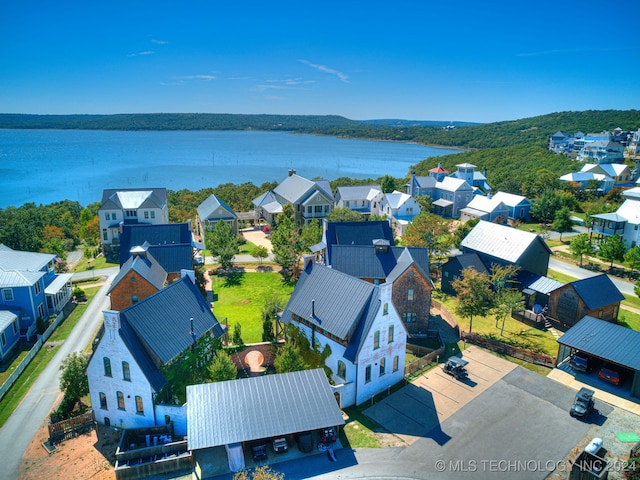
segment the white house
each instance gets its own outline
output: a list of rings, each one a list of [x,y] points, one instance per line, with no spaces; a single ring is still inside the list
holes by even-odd
[[[408,225],[412,221],[414,217],[420,213],[421,209],[420,205],[415,198],[405,193],[394,191],[395,192],[385,194],[380,204],[380,214],[385,216],[395,226],[396,235],[401,236]]]
[[[142,223],[149,224],[169,224],[169,218],[166,188],[151,188],[149,189],[107,189],[103,190],[101,206],[98,211],[102,244],[106,252],[118,245],[121,231],[120,226],[125,223],[132,224]]]
[[[379,206],[383,198],[383,194],[380,185],[372,185],[368,186],[342,186],[337,188],[334,197],[336,207],[347,208],[367,216],[379,210]]]
[[[628,165],[619,163],[608,163],[604,164],[584,164],[580,172],[589,172],[597,174],[602,174],[613,179],[613,187],[626,186],[630,185],[632,182],[632,176]]]
[[[603,193],[609,192],[614,187],[614,180],[607,175],[590,171],[588,172],[581,171],[579,172],[574,172],[563,175],[558,179],[562,182],[577,184],[581,188],[586,188],[591,183],[598,185],[597,189]]]
[[[121,311],[109,310],[104,311],[104,333],[90,359],[87,369],[91,402],[96,421],[103,424],[125,428],[139,428],[165,424],[173,422],[175,430],[186,432],[186,413],[180,406],[161,401],[156,397],[167,382],[161,371],[161,367],[175,361],[199,339],[207,335],[221,337],[223,330],[196,286],[189,272],[182,278],[156,293]]]
[[[392,301],[392,284],[375,285],[308,260],[281,319],[284,323],[295,325],[305,334],[312,344],[317,345],[321,352],[327,345],[332,351],[325,364],[332,372],[336,397],[341,407],[359,405],[404,379],[404,363],[407,333]]]
[[[625,200],[616,212],[603,214],[592,215],[594,222],[592,228],[592,233],[600,237],[618,234],[622,237],[626,244],[627,248],[640,244],[640,187],[635,187],[624,191],[623,190],[622,195]]]

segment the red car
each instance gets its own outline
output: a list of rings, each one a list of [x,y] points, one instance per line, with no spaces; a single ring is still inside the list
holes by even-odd
[[[614,385],[620,385],[621,381],[620,377],[618,372],[604,367],[598,371],[598,377],[603,380]]]

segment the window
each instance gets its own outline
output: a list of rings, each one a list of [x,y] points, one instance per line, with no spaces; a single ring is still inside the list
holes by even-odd
[[[388,343],[393,343],[394,339],[394,325],[389,325],[388,334]]]
[[[107,402],[107,398],[105,393],[101,392],[99,394],[100,408],[104,410],[108,410]]]
[[[131,300],[133,304],[134,302],[134,304],[138,302],[139,300],[139,299],[138,295],[132,295]]]
[[[413,301],[414,299],[414,290],[412,289],[408,289],[407,294],[407,300],[409,301]]]
[[[369,383],[371,380],[371,365],[367,365],[365,369],[365,383]]]
[[[122,363],[123,379],[127,381],[129,381],[131,380],[130,373],[130,368],[128,362],[124,362],[124,360]]]
[[[4,289],[3,290],[3,296],[5,301],[10,301],[14,300],[14,298],[12,289],[8,288]]]
[[[136,217],[136,211],[134,210],[126,210],[125,212],[125,216],[128,217]]]
[[[6,346],[6,338],[4,330],[0,335],[1,341],[1,343],[3,347]]]
[[[398,356],[394,356],[393,361],[393,372],[394,372],[398,371],[399,365],[399,358]]]
[[[413,312],[406,312],[402,314],[402,318],[405,323],[413,323],[417,321],[417,314]]]
[[[379,348],[380,346],[380,331],[375,331],[374,336],[373,342],[373,346],[374,350]]]
[[[140,415],[144,415],[144,410],[143,401],[142,397],[138,396],[135,396],[136,409],[136,413]]]
[[[349,208],[350,206],[350,201],[347,200],[346,203],[346,207]]]
[[[40,317],[44,319],[45,317],[45,313],[44,306],[42,303],[38,305],[38,313]]]
[[[382,376],[385,374],[386,364],[386,360],[384,357],[380,359],[379,368],[379,375]]]
[[[314,210],[316,214],[317,213],[322,213],[323,211],[323,206],[321,205],[316,205]]]
[[[120,391],[118,391],[117,394],[117,399],[118,409],[121,410],[125,410],[124,394]]]
[[[38,280],[34,285],[35,290],[35,294],[38,295],[40,293],[41,289],[40,283]]]
[[[13,329],[13,333],[16,334],[17,334],[18,329],[17,325],[17,321],[14,321],[12,324]]]
[[[149,219],[149,211],[144,211],[144,217],[145,219]]]
[[[107,229],[103,229],[103,240],[107,241],[108,240],[108,236]]]
[[[110,220],[110,213],[106,212],[108,213],[105,213],[105,218],[106,220]]]
[[[387,315],[388,313],[388,303],[384,303],[383,308],[383,315]]]
[[[154,219],[155,219],[155,211],[151,211],[151,218]]]
[[[110,377],[112,376],[112,372],[110,360],[108,357],[104,357],[103,359],[104,369],[104,375]]]
[[[339,360],[338,363],[337,376],[338,376],[343,379],[346,379],[346,364],[343,362]]]
[[[447,278],[449,277],[449,273],[448,271],[444,271],[444,277]]]

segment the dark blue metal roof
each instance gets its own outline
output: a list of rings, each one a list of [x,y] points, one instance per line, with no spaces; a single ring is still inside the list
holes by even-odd
[[[575,290],[590,311],[622,301],[624,297],[611,280],[606,274],[602,274],[596,276],[571,282],[570,284]]]
[[[585,315],[580,321],[557,340],[561,344],[634,370],[640,371],[640,332],[612,323]]]
[[[397,265],[400,258],[406,247],[392,247],[377,249],[372,245],[334,245],[331,261],[331,267],[342,272],[358,278],[367,278],[386,279]],[[414,261],[425,273],[429,273],[429,262],[426,248],[408,247],[407,249]]]
[[[197,340],[208,332],[212,332],[217,338],[223,334],[223,330],[199,290],[189,278],[185,277],[171,284],[162,290],[127,308],[121,312],[121,321],[127,323],[141,342],[148,350],[151,355],[159,360],[162,364],[166,364],[178,356],[193,344],[194,340],[191,331],[191,319],[193,319],[193,333]]]
[[[332,250],[334,245],[372,245],[374,240],[384,239],[389,241],[390,246],[394,246],[394,236],[388,221],[365,221],[361,222],[326,222],[323,240],[327,247],[327,260],[332,263]]]
[[[130,256],[130,250],[134,247],[143,245],[146,243],[153,246],[160,245],[169,245],[186,244],[191,246],[192,238],[190,223],[174,223],[170,224],[141,224],[123,225],[120,237],[120,264],[123,265]]]

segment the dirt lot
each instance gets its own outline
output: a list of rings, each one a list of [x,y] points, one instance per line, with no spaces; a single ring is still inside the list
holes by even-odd
[[[57,446],[56,451],[49,454],[42,444],[48,439],[48,430],[46,424],[43,424],[25,452],[19,470],[18,480],[54,479],[77,480],[85,479],[100,480],[111,480],[115,478],[114,468],[115,460],[115,453],[120,437],[119,432],[112,429],[101,426],[91,432],[63,442]]]

